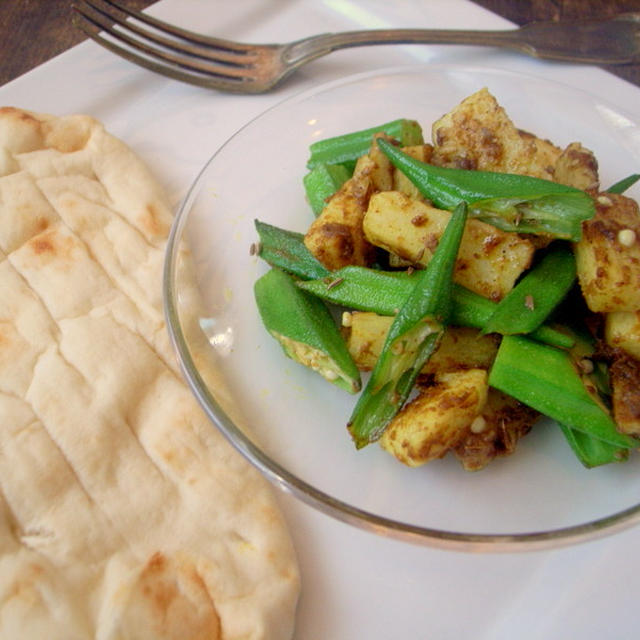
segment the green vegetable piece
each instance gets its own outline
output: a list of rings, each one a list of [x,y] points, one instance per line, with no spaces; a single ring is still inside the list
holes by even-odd
[[[627,449],[616,446],[559,423],[558,425],[574,453],[580,462],[587,468],[592,468],[612,463],[627,461],[629,453]]]
[[[568,352],[518,336],[504,336],[489,375],[489,384],[560,423],[587,435],[601,440],[619,448],[636,448],[639,441],[618,432],[615,423],[599,399],[590,394],[582,380]]]
[[[411,292],[400,308],[388,332],[386,340],[368,383],[360,397],[347,425],[357,448],[362,448],[380,437],[390,421],[406,400],[422,367],[439,344],[451,314],[452,300],[452,277],[459,246],[467,216],[466,204],[462,203],[455,210],[426,269],[418,274]]]
[[[410,293],[420,272],[409,274],[405,271],[397,272],[384,271],[357,266],[346,266],[331,273],[323,278],[299,282],[298,286],[308,292],[327,301],[353,309],[365,311],[373,311],[381,315],[391,316],[396,314]]]
[[[562,244],[552,248],[536,266],[528,272],[500,302],[482,328],[485,333],[497,332],[506,335],[531,332],[537,329],[568,293],[576,279],[576,265],[573,253],[566,245]]]
[[[617,182],[607,189],[606,191],[610,193],[619,194],[623,193],[637,182],[640,178],[640,174],[632,174]]]
[[[316,166],[303,177],[303,183],[308,201],[315,216],[319,215],[326,205],[327,199],[331,197],[351,176],[351,172],[343,164],[336,164],[332,165],[323,163]]]
[[[395,166],[402,171],[417,188],[439,208],[451,210],[462,200],[469,205],[469,216],[481,220],[506,231],[547,235],[558,238],[577,241],[581,238],[581,222],[594,216],[595,210],[592,198],[581,190],[534,177],[486,171],[464,170],[433,166],[413,158],[382,138],[377,144]]]
[[[372,311],[381,315],[391,316],[396,314],[412,290],[420,271],[415,271],[410,274],[406,272],[387,272],[356,266],[348,266],[331,273],[323,278],[298,282],[298,286],[308,292],[329,302],[361,311]],[[452,299],[453,303],[450,320],[450,325],[471,327],[482,329],[496,308],[496,303],[459,285],[454,283],[452,289]],[[574,343],[574,338],[543,324],[529,335],[534,339],[563,348],[571,348]]]
[[[255,282],[254,289],[255,299],[265,328],[281,345],[286,355],[296,361],[312,369],[329,381],[351,393],[357,393],[361,387],[360,374],[329,311],[322,301],[311,296],[295,286],[292,276],[274,267]]]
[[[403,146],[410,146],[424,143],[422,129],[417,121],[406,119],[398,119],[375,127],[317,141],[309,146],[310,157],[306,166],[311,169],[320,164],[348,164],[352,167],[357,159],[368,152],[374,133],[383,132],[395,139]]]
[[[255,219],[254,223],[260,239],[257,249],[257,254],[269,264],[301,278],[308,279],[321,278],[330,273],[311,253],[304,244],[304,234],[279,228]]]

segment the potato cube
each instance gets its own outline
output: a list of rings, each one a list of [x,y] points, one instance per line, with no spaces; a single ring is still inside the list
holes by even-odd
[[[599,185],[598,164],[594,154],[579,143],[571,143],[561,154],[556,163],[554,171],[554,180],[559,183],[563,184],[587,191],[598,191]]]
[[[619,430],[629,435],[640,436],[640,361],[626,354],[622,354],[615,358],[609,369],[610,381],[612,392],[613,417]]]
[[[434,123],[432,127],[432,140],[434,147],[431,163],[443,166],[513,173],[553,180],[553,168],[561,153],[560,149],[548,141],[536,137],[517,128],[495,98],[487,89],[483,88],[465,99],[454,109]]]
[[[606,314],[605,321],[605,340],[612,347],[621,349],[631,356],[640,360],[640,311],[630,312],[621,311]]]
[[[488,386],[486,369],[470,369],[456,372],[445,373],[437,377],[435,384],[424,388],[418,396],[407,404],[392,420],[380,439],[381,446],[406,465],[414,467],[443,456],[467,434],[473,421],[479,414],[487,399]]]
[[[382,316],[372,312],[366,312],[354,311],[343,315],[343,326],[345,330],[347,347],[354,361],[359,369],[365,371],[372,370],[381,352],[390,326],[393,320],[391,316]]]
[[[393,186],[388,190],[395,190],[404,193],[411,198],[417,200],[424,201],[425,199],[414,184],[398,169],[394,167],[393,178]],[[408,155],[422,162],[426,163],[430,161],[433,149],[431,145],[427,144],[403,148],[402,151]]]
[[[466,327],[459,327],[449,326],[444,333],[442,340],[438,348],[424,366],[422,370],[422,374],[436,374],[464,369],[489,369],[494,361],[501,338],[496,334],[483,334],[477,329]]]
[[[578,277],[582,292],[588,306],[593,312],[635,311],[640,310],[640,212],[637,202],[623,195],[611,194],[603,194],[595,198],[596,212],[593,218],[583,223],[583,232],[581,240],[574,244]]]
[[[499,300],[510,290],[521,273],[530,266],[535,249],[531,242],[515,233],[505,232],[478,220],[469,220],[462,239],[454,275],[456,282],[492,300]],[[413,263],[427,265],[450,217],[450,212],[435,208],[425,203],[416,201],[397,191],[376,193],[371,197],[363,224],[364,233],[369,242]]]
[[[494,360],[499,343],[499,337],[495,334],[484,335],[478,329],[451,326],[446,329],[440,344],[422,369],[422,374],[434,374],[468,368],[489,368]],[[372,312],[356,312],[348,313],[346,340],[349,351],[359,369],[366,371],[373,369],[383,347],[388,330],[394,318],[387,316],[381,316]]]
[[[373,248],[365,238],[362,228],[362,222],[372,190],[372,173],[376,168],[376,164],[366,155],[358,160],[354,173],[330,199],[320,214],[311,225],[305,236],[304,243],[309,250],[327,269],[334,270],[350,264],[367,266],[373,258]]]

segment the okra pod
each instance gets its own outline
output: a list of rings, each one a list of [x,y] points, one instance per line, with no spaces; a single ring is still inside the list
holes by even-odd
[[[292,277],[280,269],[272,268],[257,280],[254,286],[254,292],[257,306],[265,328],[280,344],[287,356],[317,372],[329,381],[351,393],[355,393],[361,389],[360,373],[350,355],[338,328],[325,304],[320,300],[297,288]]]
[[[325,207],[328,198],[332,196],[349,178],[351,173],[343,164],[334,164],[332,165],[323,163],[316,166],[303,177],[303,185],[305,189],[306,197],[315,216],[319,215]]]
[[[453,274],[454,267],[467,216],[466,204],[462,203],[455,209],[432,258],[425,270],[418,273],[411,291],[396,315],[389,330],[381,353],[374,368],[368,383],[359,399],[348,423],[348,428],[357,448],[363,447],[381,436],[389,422],[405,402],[421,369],[439,344],[451,314]]]
[[[310,252],[304,244],[304,234],[284,229],[256,220],[255,225],[259,238],[259,242],[255,250],[258,256],[272,266],[277,267],[300,278],[307,279],[322,278],[330,273]]]
[[[631,174],[625,178],[620,180],[614,184],[606,190],[608,193],[621,194],[623,193],[637,182],[640,178],[640,174]]]
[[[482,328],[484,333],[519,334],[531,333],[541,325],[555,308],[566,296],[576,279],[576,265],[573,253],[566,245],[560,244],[551,248],[541,261],[525,275],[499,303]]]
[[[489,375],[489,384],[549,417],[561,424],[620,448],[637,448],[639,441],[618,431],[612,417],[594,392],[588,390],[568,352],[518,336],[504,336]]]
[[[580,462],[587,468],[591,468],[617,462],[625,462],[628,458],[629,450],[590,436],[577,430],[558,423],[558,425],[574,453]]]
[[[377,144],[395,166],[406,175],[422,194],[440,208],[450,210],[463,200],[469,205],[469,217],[477,218],[503,230],[524,233],[540,234],[575,241],[581,239],[581,222],[594,216],[595,210],[592,197],[578,189],[538,178],[513,174],[474,170],[465,170],[434,166],[415,159],[384,139],[378,139]]]
[[[421,271],[415,271],[410,274],[406,272],[387,272],[355,266],[348,266],[329,274],[323,278],[298,282],[298,286],[318,297],[335,304],[362,311],[372,311],[381,315],[391,316],[396,314],[410,293]],[[455,326],[462,326],[482,329],[495,310],[498,304],[455,283],[452,287],[452,307],[450,323]],[[573,339],[565,334],[546,325],[542,325],[533,331],[529,337],[564,348],[570,348],[573,344]]]
[[[397,119],[374,127],[317,141],[309,146],[310,157],[306,166],[311,169],[320,164],[345,164],[351,167],[355,165],[356,159],[367,153],[370,147],[372,139],[375,133],[383,132],[396,140],[403,146],[422,145],[424,141],[421,127],[415,120],[403,119]]]

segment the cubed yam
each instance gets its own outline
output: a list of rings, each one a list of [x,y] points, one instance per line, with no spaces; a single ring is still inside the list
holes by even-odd
[[[622,311],[605,314],[605,341],[612,347],[620,349],[637,359],[640,359],[640,311],[632,311],[626,312]]]
[[[482,469],[490,462],[496,458],[511,455],[515,450],[520,439],[529,432],[540,416],[538,412],[496,389],[489,388],[487,401],[479,415],[473,422],[468,432],[452,450],[466,471],[476,471]]]
[[[446,329],[440,344],[422,369],[422,374],[434,374],[468,368],[489,368],[493,362],[499,343],[499,336],[492,334],[483,335],[478,329],[451,326]],[[353,311],[343,318],[343,325],[345,329],[347,347],[358,368],[364,371],[373,369],[383,347],[393,317],[379,315],[372,312]]]
[[[614,420],[619,430],[623,433],[635,436],[640,436],[640,361],[624,353],[617,356],[609,367],[609,376],[612,393],[611,395]]]
[[[313,222],[305,235],[304,242],[309,251],[329,270],[335,270],[350,264],[368,266],[373,259],[374,249],[366,239],[362,229],[362,222],[372,190],[371,174],[375,168],[375,163],[367,156],[362,156],[358,161],[353,175],[329,200],[320,214]]]
[[[474,369],[489,369],[494,361],[501,338],[496,334],[483,334],[477,329],[466,327],[458,327],[450,326],[445,331],[441,342],[438,348],[423,367],[421,373],[426,374],[435,374],[469,368]]]
[[[434,384],[421,389],[419,394],[402,408],[400,412],[394,417],[380,439],[381,446],[403,463],[412,467],[419,466],[431,460],[442,457],[465,436],[486,402],[488,390],[487,371],[483,369],[469,369],[460,371],[445,373],[437,377]]]
[[[510,290],[521,273],[530,266],[535,249],[529,240],[515,233],[502,231],[490,225],[477,220],[468,220],[461,243],[454,273],[454,281],[492,300],[500,300]],[[364,233],[369,242],[386,250],[412,263],[426,265],[431,258],[439,240],[451,216],[450,212],[435,208],[425,203],[416,201],[397,191],[376,193],[371,197],[363,224]]]
[[[595,197],[596,212],[593,218],[582,223],[582,239],[574,245],[578,278],[583,295],[588,306],[593,312],[640,311],[640,212],[637,202],[623,195],[606,193]]]
[[[439,166],[513,173],[553,180],[553,168],[562,150],[550,142],[518,129],[496,99],[487,89],[483,88],[465,99],[451,111],[435,122],[432,127],[432,140],[434,148],[431,162]]]
[[[398,169],[394,167],[393,178],[393,184],[391,189],[404,193],[411,198],[417,200],[424,201],[425,199],[416,186]],[[431,156],[434,148],[428,144],[408,147],[404,147],[402,151],[415,159],[426,163],[430,162]]]
[[[592,151],[584,147],[579,143],[575,142],[567,146],[563,151],[556,163],[554,171],[554,180],[559,183],[586,191],[597,191],[599,188],[599,182],[598,163]]]
[[[373,312],[354,311],[343,314],[342,321],[347,347],[358,368],[363,371],[369,371],[373,369],[380,354],[393,319],[393,317],[379,315]]]
[[[369,158],[374,163],[370,174],[371,176],[373,191],[385,191],[393,189],[394,177],[394,168],[387,156],[381,151],[376,142],[380,137],[390,142],[394,140],[383,133],[374,134],[373,140],[368,153]]]

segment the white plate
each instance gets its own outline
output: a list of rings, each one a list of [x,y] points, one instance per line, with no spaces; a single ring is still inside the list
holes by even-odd
[[[248,252],[255,239],[254,218],[288,229],[304,231],[313,219],[301,186],[310,142],[402,117],[418,119],[428,136],[431,123],[471,93],[486,85],[518,126],[563,146],[578,140],[597,154],[603,187],[640,167],[640,129],[632,116],[600,98],[555,82],[494,69],[435,66],[398,68],[362,74],[307,91],[267,111],[232,137],[206,165],[181,207],[170,242],[165,286],[170,326],[187,378],[206,411],[240,450],[270,478],[317,508],[359,526],[414,542],[469,549],[502,549],[563,544],[619,529],[637,521],[640,469],[636,457],[625,464],[587,470],[578,463],[553,422],[539,422],[511,457],[495,461],[480,473],[466,473],[451,456],[417,469],[407,469],[375,445],[356,452],[344,427],[356,400],[286,357],[261,325],[253,298],[253,283],[268,267]],[[180,307],[180,291],[173,288],[179,270],[177,244],[185,236],[192,249],[205,310],[199,319],[237,408],[241,410],[252,437],[245,437],[215,403],[216,390],[206,389],[182,331],[190,310]]]

